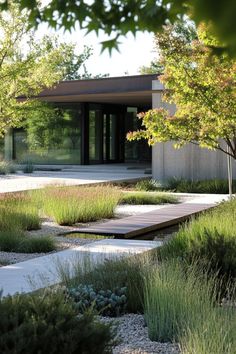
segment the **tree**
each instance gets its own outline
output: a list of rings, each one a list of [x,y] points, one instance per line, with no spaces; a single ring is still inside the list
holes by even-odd
[[[217,45],[216,39],[210,35],[210,29],[204,25],[199,26],[197,32],[194,26],[183,24],[166,27],[164,33],[156,35],[156,43],[161,56],[161,62],[165,68],[163,75],[158,78],[165,85],[164,101],[176,104],[176,113],[172,116],[167,109],[162,108],[154,109],[139,115],[146,129],[127,134],[130,140],[146,138],[151,145],[157,142],[175,141],[175,147],[180,147],[188,143],[192,143],[208,149],[217,149],[236,160],[236,62],[226,54],[214,55],[209,47]]]
[[[163,72],[164,68],[162,64],[160,63],[158,59],[156,60],[152,60],[150,64],[151,65],[146,66],[142,66],[139,68],[139,72],[141,75],[148,74],[159,74]]]
[[[236,28],[235,24],[236,2],[233,0],[219,0],[215,1],[211,0],[163,0],[159,1],[155,0],[98,0],[93,0],[89,1],[85,0],[69,0],[65,1],[57,0],[52,0],[43,7],[37,0],[14,0],[20,5],[21,9],[27,9],[30,23],[35,26],[44,21],[48,23],[53,27],[62,27],[66,29],[72,29],[78,21],[81,28],[85,28],[89,32],[94,31],[97,33],[101,30],[113,38],[103,42],[103,49],[107,48],[110,50],[113,48],[118,48],[119,43],[118,41],[119,37],[125,35],[129,32],[135,33],[138,31],[147,31],[156,33],[168,22],[172,23],[177,20],[180,16],[188,15],[198,24],[203,21],[212,23],[214,31],[218,38],[225,44],[215,47],[221,50],[226,48],[227,51],[236,55]],[[8,0],[2,0],[0,5],[2,9],[7,9],[9,2]]]
[[[61,63],[61,69],[64,74],[62,80],[76,80],[87,79],[102,78],[107,77],[109,76],[108,72],[107,74],[93,74],[88,71],[86,66],[86,62],[93,54],[93,49],[90,47],[84,46],[82,54],[75,54],[75,43],[74,45],[68,46],[67,47],[67,56],[68,60],[64,59]]]
[[[29,110],[35,109],[40,109],[40,102],[33,99],[36,96],[45,88],[49,88],[56,84],[59,80],[84,77],[83,74],[79,74],[79,69],[83,67],[85,61],[91,54],[90,48],[85,48],[84,53],[79,55],[75,54],[75,44],[70,44],[60,43],[57,37],[44,36],[40,41],[35,40],[35,32],[29,29],[29,27],[26,15],[21,13],[18,7],[12,4],[8,12],[4,12],[0,13],[0,31],[1,35],[0,44],[0,136],[4,135],[8,128],[18,126],[22,121]]]

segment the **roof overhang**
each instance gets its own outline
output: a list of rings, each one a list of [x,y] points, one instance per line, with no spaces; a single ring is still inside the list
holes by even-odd
[[[136,76],[112,77],[99,79],[83,80],[65,81],[61,82],[53,88],[45,90],[37,97],[43,100],[50,102],[89,102],[100,103],[121,104],[133,106],[143,106],[152,105],[152,93],[157,91],[152,84],[153,80],[157,80],[157,75],[138,75]]]

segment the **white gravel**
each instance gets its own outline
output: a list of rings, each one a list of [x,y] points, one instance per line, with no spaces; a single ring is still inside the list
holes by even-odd
[[[48,235],[53,236],[58,243],[58,250],[52,252],[50,253],[54,253],[60,250],[67,248],[71,248],[75,246],[80,246],[97,241],[97,239],[87,238],[66,237],[59,234],[68,233],[73,231],[77,231],[79,227],[86,227],[98,224],[99,223],[108,221],[107,219],[101,220],[94,222],[83,224],[76,224],[73,226],[62,226],[47,218],[44,218],[40,229],[27,232],[28,235],[33,237],[36,236],[43,236]],[[115,214],[115,218],[120,218],[138,214],[162,208],[168,206],[166,205],[120,205],[116,209]],[[34,258],[42,256],[49,254],[47,253],[30,253],[32,254],[9,252],[0,252],[0,266],[8,264],[12,264],[28,260]],[[104,239],[106,238],[104,235]]]
[[[63,232],[70,232],[76,229],[75,227],[67,226],[61,226],[52,221],[48,220],[43,220],[42,224],[40,229],[26,232],[27,235],[32,237],[37,236],[42,236],[49,235],[54,237],[57,242],[58,247],[57,250],[47,253],[26,253],[4,252],[0,252],[0,267],[5,265],[12,264],[25,261],[46,255],[52,254],[67,248],[71,248],[75,246],[80,246],[97,241],[97,239],[92,239],[78,238],[59,236],[57,235]]]
[[[27,261],[27,260],[39,257],[50,254],[51,253],[55,253],[56,251],[48,253],[24,253],[6,252],[0,252],[0,266],[3,265],[12,264],[20,262]]]
[[[108,323],[113,322],[118,325],[118,330],[117,339],[121,343],[113,348],[113,354],[180,354],[180,350],[178,344],[168,343],[163,343],[151,341],[148,337],[148,330],[146,325],[144,319],[143,315],[133,314],[127,314],[123,316],[117,318],[99,317],[103,322]]]

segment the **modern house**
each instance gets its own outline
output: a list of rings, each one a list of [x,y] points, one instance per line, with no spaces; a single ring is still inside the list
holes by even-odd
[[[136,163],[145,162],[152,162],[153,177],[162,180],[174,176],[196,179],[217,177],[226,178],[226,158],[221,152],[213,152],[190,145],[180,150],[174,150],[171,143],[157,144],[150,149],[146,141],[127,142],[125,133],[141,128],[141,122],[137,117],[138,112],[145,111],[152,108],[164,106],[173,111],[175,107],[166,105],[161,99],[163,87],[157,79],[157,75],[139,75],[134,76],[114,77],[86,80],[64,81],[59,83],[55,88],[45,90],[37,97],[41,100],[52,103],[55,108],[55,115],[46,118],[39,125],[36,118],[32,121],[31,138],[27,137],[27,132],[23,128],[10,130],[0,144],[0,157],[20,163],[30,160],[35,164],[64,165],[68,164],[77,165],[100,164],[132,162]]]

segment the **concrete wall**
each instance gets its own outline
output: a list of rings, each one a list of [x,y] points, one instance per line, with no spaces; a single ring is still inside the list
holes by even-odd
[[[174,149],[172,141],[167,143],[159,143],[152,147],[152,170],[153,178],[164,181],[172,177],[181,177],[192,180],[201,179],[221,178],[226,179],[227,177],[227,158],[225,154],[219,151],[212,151],[200,148],[192,144],[189,144],[180,149]],[[161,96],[161,91],[163,87],[156,79],[153,83],[153,90],[157,90],[153,94],[153,108],[163,107],[170,110],[173,114],[175,110],[175,105],[169,105],[162,101]],[[233,160],[233,176],[236,180],[236,162]]]

